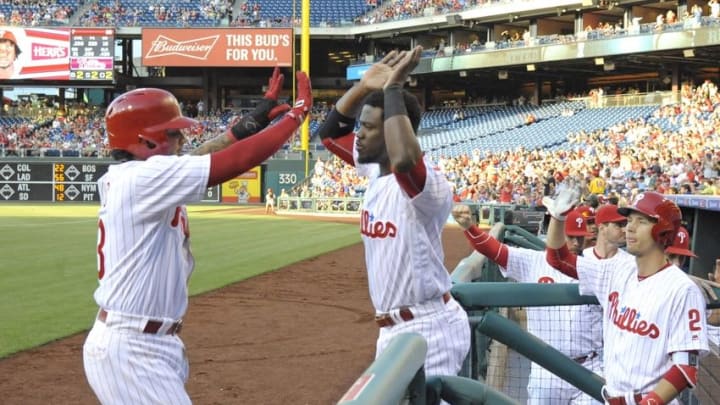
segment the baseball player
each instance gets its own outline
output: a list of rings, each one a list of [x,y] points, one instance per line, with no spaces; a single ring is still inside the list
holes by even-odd
[[[672,243],[665,251],[668,257],[668,260],[681,269],[686,270],[686,264],[687,258],[697,258],[697,255],[690,250],[690,235],[686,227],[680,226],[676,233]]]
[[[599,260],[614,258],[618,260],[628,260],[633,261],[635,257],[620,248],[625,245],[625,227],[627,223],[627,218],[618,212],[618,206],[611,204],[607,204],[599,207],[594,216],[594,221],[597,231],[597,237],[595,245],[584,249],[583,256],[587,258],[595,258]]]
[[[552,217],[548,232],[546,257],[550,264],[564,273],[579,280],[580,294],[595,294],[604,309],[604,362],[606,382],[602,392],[607,404],[679,404],[675,397],[687,387],[694,387],[697,380],[697,358],[708,351],[704,298],[698,287],[676,266],[668,262],[665,255],[665,248],[670,245],[680,225],[681,213],[677,205],[655,192],[639,193],[631,206],[619,208],[618,212],[627,218],[626,235],[627,252],[636,257],[634,261],[599,261],[572,254],[563,246],[562,225],[566,213],[577,203],[578,191],[569,187],[554,199],[547,197],[542,200]]]
[[[416,137],[421,115],[419,103],[415,97],[403,90],[403,85],[420,58],[422,46],[409,51],[391,52],[367,70],[360,81],[341,97],[319,131],[323,143],[336,155],[356,167],[358,174],[370,177],[361,213],[361,236],[364,243],[370,297],[376,312],[376,322],[380,329],[376,347],[377,357],[395,335],[408,332],[418,332],[426,339],[428,346],[425,369],[427,375],[457,375],[470,348],[470,330],[467,315],[461,306],[450,296],[451,280],[443,262],[441,234],[452,207],[452,195],[448,181],[425,160]],[[352,133],[358,114],[360,126],[357,133]]]
[[[528,331],[583,366],[602,376],[602,308],[597,305],[579,305],[577,306],[545,307],[527,307],[527,327]],[[456,205],[452,212],[454,219],[465,230],[465,234],[473,247],[488,258],[498,264],[504,277],[514,279],[520,282],[555,283],[576,283],[577,281],[561,273],[548,265],[543,251],[507,246],[477,227],[469,207],[465,205]],[[527,389],[529,405],[540,405],[586,404],[599,403],[591,397],[537,364],[532,363]],[[587,229],[587,217],[583,215],[586,211],[576,209],[568,215],[565,228],[566,246],[570,249],[580,249],[583,245],[582,239],[590,234]]]
[[[190,231],[185,204],[200,201],[207,188],[229,180],[266,160],[290,138],[311,108],[312,98],[309,79],[303,72],[297,72],[298,89],[295,107],[277,106],[277,96],[282,87],[283,77],[276,68],[264,98],[255,111],[219,137],[201,146],[195,155],[177,156],[184,141],[182,132],[197,122],[182,115],[176,98],[167,91],[149,88],[136,89],[119,96],[108,106],[105,117],[109,142],[114,158],[121,161],[98,180],[101,203],[97,247],[99,285],[93,296],[100,309],[84,344],[84,370],[91,388],[102,404],[190,404],[190,399],[184,387],[188,374],[188,364],[183,343],[177,335],[188,304],[187,283],[195,265],[190,249]],[[262,129],[276,115],[284,111],[284,116],[272,126]]]

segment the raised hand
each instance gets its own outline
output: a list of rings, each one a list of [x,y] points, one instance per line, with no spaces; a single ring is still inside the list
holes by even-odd
[[[373,64],[362,76],[361,83],[367,90],[382,90],[388,78],[393,71],[393,67],[402,55],[398,51],[394,50],[385,55],[385,56],[382,60]]]
[[[297,88],[296,101],[293,107],[287,114],[295,118],[300,123],[302,123],[307,115],[310,111],[313,103],[311,83],[309,78],[305,72],[299,71],[296,74]]]
[[[475,224],[475,221],[469,206],[462,204],[458,204],[453,207],[452,212],[453,217],[458,224],[465,230],[469,229],[471,226]]]
[[[276,66],[273,71],[273,73],[268,82],[268,87],[264,95],[264,98],[272,100],[277,101],[279,93],[282,89],[284,81],[284,75],[280,73],[280,70],[278,66]]]
[[[279,93],[282,89],[284,79],[284,75],[280,73],[279,67],[276,66],[268,82],[268,88],[262,100],[258,102],[254,110],[244,116],[233,126],[231,130],[236,139],[240,140],[250,136],[265,128],[274,118],[290,110],[290,106],[286,104],[278,105],[277,101]]]
[[[276,65],[272,75],[268,81],[268,87],[266,92],[265,90],[265,99],[274,101],[274,105],[267,114],[268,121],[272,121],[277,117],[290,111],[290,106],[284,103],[278,105],[277,100],[285,80],[285,75],[281,74],[279,69]]]
[[[567,215],[579,202],[581,194],[580,188],[573,184],[566,187],[562,187],[558,194],[554,198],[547,196],[542,198],[542,202],[548,212],[552,217],[561,221],[565,220]]]
[[[409,51],[404,51],[399,54],[398,57],[388,62],[388,65],[392,67],[392,71],[389,76],[384,86],[385,87],[395,84],[404,85],[411,73],[419,63],[421,55],[423,50],[422,46],[417,46]]]

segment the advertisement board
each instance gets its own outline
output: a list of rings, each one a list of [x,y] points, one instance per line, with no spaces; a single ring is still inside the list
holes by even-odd
[[[236,203],[240,204],[257,203],[261,202],[261,198],[263,193],[261,189],[261,167],[258,166],[243,174],[222,184],[221,189],[222,203]]]
[[[292,65],[293,32],[291,28],[219,28],[215,29],[167,28],[142,28],[142,62],[143,66],[214,67],[272,67],[276,66],[287,67]]]
[[[31,80],[64,80],[101,81],[112,82],[114,78],[114,30],[109,28],[68,28],[56,29],[36,28],[0,27],[0,81]]]

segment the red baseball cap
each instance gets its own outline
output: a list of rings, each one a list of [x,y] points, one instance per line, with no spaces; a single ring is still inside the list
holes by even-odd
[[[611,204],[606,204],[599,207],[596,213],[595,218],[595,222],[598,224],[623,222],[627,222],[627,217],[621,215],[618,211],[618,206]]]
[[[583,216],[583,210],[576,208],[567,215],[565,222],[565,235],[573,237],[584,237],[593,236],[593,234],[587,231],[587,217]]]
[[[690,244],[690,238],[689,233],[686,228],[681,226],[678,230],[673,241],[672,245],[666,248],[665,253],[668,254],[673,254],[683,256],[693,257],[698,258],[689,248]]]
[[[583,218],[585,218],[588,223],[594,223],[595,219],[595,212],[593,208],[587,205],[580,205],[574,210],[577,210]]]
[[[6,30],[0,30],[0,40],[8,40],[13,42],[13,44],[17,44],[17,40],[12,31]]]

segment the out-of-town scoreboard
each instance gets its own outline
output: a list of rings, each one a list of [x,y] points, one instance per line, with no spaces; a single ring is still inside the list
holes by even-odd
[[[94,202],[99,201],[98,186],[97,181],[106,173],[111,162],[86,162],[64,161],[42,162],[4,162],[0,160],[0,201],[35,201],[58,202]],[[209,187],[202,202],[220,202],[219,186]]]

